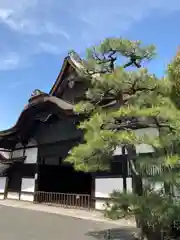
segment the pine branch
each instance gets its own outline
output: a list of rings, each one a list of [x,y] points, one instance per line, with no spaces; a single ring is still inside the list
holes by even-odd
[[[134,175],[139,176],[140,175],[136,169],[135,165],[133,161],[133,160],[130,159],[129,161],[131,169],[134,174]]]
[[[101,54],[104,56],[102,58],[99,56],[98,55],[95,48],[93,48],[93,52],[94,58],[97,62],[97,64],[100,64],[109,63],[109,68],[107,69],[110,69],[106,72],[113,72],[114,68],[115,61],[118,60],[116,59],[118,58],[113,56],[118,52],[115,50],[110,49],[109,52],[108,56],[106,58],[105,54]]]

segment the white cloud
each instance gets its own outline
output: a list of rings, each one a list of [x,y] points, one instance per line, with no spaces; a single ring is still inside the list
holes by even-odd
[[[57,45],[46,42],[40,42],[39,44],[39,48],[40,52],[43,51],[47,53],[58,54],[60,53],[59,45],[58,47]]]
[[[5,53],[1,55],[0,60],[0,70],[11,70],[16,69],[17,65],[18,67],[19,65],[21,61],[21,60],[20,56],[16,53],[11,52],[9,53]]]
[[[18,0],[18,3],[17,1],[9,0],[0,0],[0,21],[5,24],[6,24],[11,28],[15,30],[19,30],[24,29],[29,25],[29,21],[25,18],[24,17],[24,13],[30,8],[36,6],[37,2],[36,0],[29,1],[25,0]]]
[[[0,0],[0,35],[1,33],[1,25],[6,26],[6,39],[12,38],[14,41],[10,42],[7,52],[0,50],[0,62],[1,63],[0,69],[5,69],[18,67],[22,55],[23,55],[23,58],[27,58],[33,54],[43,52],[55,54],[59,54],[69,49],[76,48],[83,49],[88,45],[93,44],[93,42],[115,33],[124,31],[131,27],[133,23],[142,20],[155,10],[164,13],[180,10],[180,0],[158,0],[145,0],[128,0],[124,1],[116,0],[111,1],[107,0],[60,0],[17,0]],[[7,49],[7,44],[4,40]]]
[[[123,28],[129,28],[134,22],[142,20],[150,14],[155,10],[164,13],[169,13],[180,10],[180,1],[178,0],[149,0],[143,1],[145,0],[128,0],[122,1],[118,0],[108,1],[101,1],[91,0],[88,5],[88,7],[84,0],[84,4],[81,8],[86,7],[86,11],[82,11],[80,14],[80,18],[85,22],[95,27],[108,27],[113,27],[114,25],[118,25]]]
[[[56,23],[51,22],[51,20],[41,21],[40,19],[36,19],[33,15],[29,17],[23,16],[25,14],[23,14],[20,12],[14,12],[13,10],[7,9],[0,9],[0,22],[4,23],[5,24],[13,30],[19,32],[32,35],[39,35],[44,34],[57,35],[61,35],[68,39],[70,38],[69,34],[64,30],[57,26]]]

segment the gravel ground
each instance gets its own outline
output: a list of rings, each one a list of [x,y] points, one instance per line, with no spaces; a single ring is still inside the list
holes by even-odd
[[[133,239],[131,237],[132,229],[126,228],[120,229],[116,227],[119,227],[112,224],[87,220],[79,219],[71,217],[35,211],[4,206],[0,206],[0,240],[93,240],[97,239],[101,240],[106,239],[104,236],[108,229],[111,229],[112,239],[127,240]]]

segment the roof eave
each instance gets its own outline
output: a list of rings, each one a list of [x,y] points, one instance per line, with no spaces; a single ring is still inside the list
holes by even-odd
[[[38,99],[40,100],[33,103],[34,102],[29,103],[21,113],[16,123],[12,128],[2,131],[0,131],[0,139],[1,137],[10,136],[12,134],[17,133],[20,125],[21,125],[22,120],[24,116],[29,109],[34,108],[34,107],[39,105],[40,104],[44,104],[48,102],[49,102],[56,105],[57,107],[63,111],[67,112],[65,113],[73,114],[73,110],[74,106],[73,105],[62,100],[56,97],[52,96],[46,96]]]

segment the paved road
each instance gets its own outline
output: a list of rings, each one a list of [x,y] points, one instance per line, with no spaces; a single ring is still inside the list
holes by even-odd
[[[118,229],[117,230],[117,226],[105,223],[96,222],[74,218],[70,217],[47,213],[15,208],[11,207],[0,206],[0,240],[97,240],[104,240],[104,235],[107,229],[112,229],[113,239],[117,239],[128,240],[130,235],[130,230]]]

